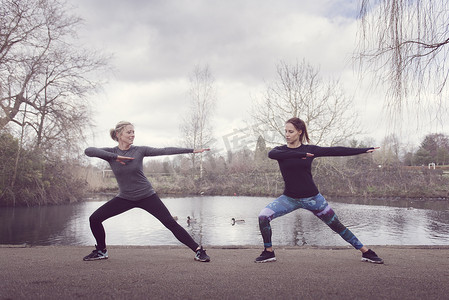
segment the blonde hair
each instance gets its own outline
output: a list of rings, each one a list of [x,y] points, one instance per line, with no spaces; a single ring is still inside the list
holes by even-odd
[[[121,121],[116,124],[115,129],[110,129],[110,134],[111,138],[115,141],[118,141],[118,137],[126,126],[128,125],[132,125],[133,127],[133,124],[127,121]]]

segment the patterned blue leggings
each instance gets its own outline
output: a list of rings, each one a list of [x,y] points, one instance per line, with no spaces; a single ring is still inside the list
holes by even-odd
[[[335,213],[322,195],[320,193],[312,197],[296,199],[283,195],[267,205],[259,214],[259,226],[263,239],[265,248],[271,247],[272,243],[271,239],[272,233],[270,221],[300,208],[307,209],[329,226],[332,230],[339,234],[342,238],[350,244],[356,249],[361,249],[363,245],[352,232],[343,225],[338,219]]]

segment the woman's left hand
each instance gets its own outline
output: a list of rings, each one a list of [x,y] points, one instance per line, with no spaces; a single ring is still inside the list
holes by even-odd
[[[201,149],[197,149],[192,152],[194,153],[201,153],[205,151],[210,151],[210,148],[205,148]]]
[[[120,156],[120,155],[118,156],[117,157],[116,161],[123,165],[126,165],[126,162],[135,159],[132,157]]]

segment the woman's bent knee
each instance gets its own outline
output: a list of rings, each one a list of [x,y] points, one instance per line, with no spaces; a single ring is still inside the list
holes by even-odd
[[[274,211],[269,208],[265,207],[260,213],[258,217],[259,221],[259,224],[268,223],[271,221],[273,214],[274,216]]]
[[[99,216],[94,213],[89,217],[89,220],[90,224],[96,224],[101,223],[104,221],[100,218],[99,217]]]
[[[268,216],[264,215],[259,215],[258,219],[259,221],[259,225],[263,227],[268,225],[270,222],[270,218]]]

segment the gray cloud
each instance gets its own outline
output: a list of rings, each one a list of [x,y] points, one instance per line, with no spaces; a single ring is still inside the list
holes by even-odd
[[[136,144],[166,145],[179,142],[179,120],[186,104],[189,76],[197,64],[208,64],[216,81],[219,100],[217,107],[215,126],[218,140],[233,126],[244,126],[248,118],[248,111],[251,105],[251,96],[259,96],[264,87],[275,75],[275,65],[281,60],[294,63],[304,59],[321,70],[323,76],[338,77],[343,76],[349,95],[358,95],[350,61],[356,36],[357,1],[341,0],[337,1],[325,0],[310,1],[286,0],[277,1],[253,0],[244,1],[236,0],[225,1],[219,0],[166,1],[130,0],[126,1],[110,0],[69,0],[78,8],[73,11],[85,19],[85,27],[79,31],[82,42],[105,52],[113,53],[115,71],[105,89],[105,94],[93,97],[97,112],[95,117],[98,127],[93,143],[98,147],[110,142],[105,132],[117,122],[123,119],[136,123]],[[360,112],[361,117],[380,113],[380,109],[374,113],[370,108],[369,112]],[[362,101],[356,106],[362,109],[366,107]]]

